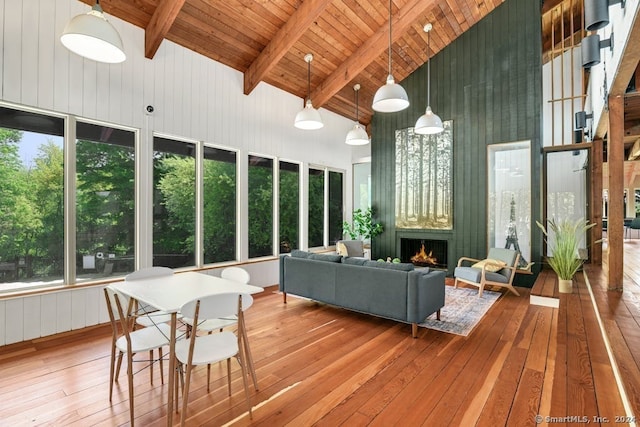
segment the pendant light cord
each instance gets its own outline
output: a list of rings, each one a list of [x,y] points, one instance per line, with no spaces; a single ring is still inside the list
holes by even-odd
[[[388,59],[388,67],[389,75],[391,75],[392,65],[392,58],[391,60],[392,54],[392,21],[392,0],[389,0],[389,38]]]
[[[359,107],[358,98],[358,91],[356,90],[356,122],[359,122],[359,110],[358,105]]]
[[[311,59],[307,62],[308,64],[308,71],[307,88],[307,99],[309,102],[310,98],[310,67]]]
[[[427,106],[430,106],[430,30],[426,33],[428,34],[427,53],[428,58],[427,61],[428,80],[427,87]]]

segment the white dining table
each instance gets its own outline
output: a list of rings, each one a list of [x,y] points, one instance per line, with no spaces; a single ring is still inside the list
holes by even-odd
[[[114,290],[147,305],[171,314],[171,334],[169,342],[170,349],[169,354],[169,376],[167,410],[167,425],[171,427],[173,419],[173,405],[176,335],[177,323],[177,315],[182,305],[189,301],[209,295],[230,292],[239,292],[251,294],[259,293],[263,291],[262,287],[239,283],[234,281],[198,272],[185,272],[166,276],[128,281],[115,282],[109,285]]]

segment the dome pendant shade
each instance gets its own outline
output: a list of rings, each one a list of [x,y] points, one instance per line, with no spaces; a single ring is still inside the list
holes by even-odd
[[[415,125],[414,130],[415,134],[436,134],[442,132],[444,129],[442,121],[439,116],[433,113],[430,106],[427,106],[426,111],[424,115],[420,116]]]
[[[314,108],[310,96],[310,91],[311,63],[313,59],[313,54],[309,53],[303,58],[308,65],[307,92],[307,97],[304,108],[295,116],[294,127],[304,130],[316,130],[321,128],[324,126],[319,111]]]
[[[363,126],[359,123],[354,124],[354,128],[349,131],[346,138],[345,143],[349,145],[365,145],[369,143],[369,138],[367,133]]]
[[[118,32],[106,19],[98,2],[97,1],[92,10],[85,14],[80,15],[73,17],[66,26],[60,39],[63,45],[71,51],[81,56],[98,62],[111,63],[120,63],[126,60],[126,55],[124,52],[122,40]]]
[[[432,24],[429,23],[424,26],[424,31],[428,34],[427,59],[427,105],[425,114],[419,117],[414,127],[414,133],[419,134],[436,134],[442,132],[444,129],[442,121],[439,116],[433,113],[430,106],[430,59],[429,54],[430,36],[430,32],[432,28]]]
[[[358,92],[361,88],[360,84],[355,84],[353,88],[354,89],[355,111],[355,124],[353,129],[349,131],[344,142],[349,145],[365,145],[370,142],[369,137],[367,133],[365,128],[359,123],[359,111]]]
[[[296,114],[294,125],[295,127],[304,130],[314,130],[322,128],[324,125],[321,118],[320,113],[313,106],[311,100],[307,99],[305,107],[301,111]]]
[[[410,103],[409,102],[408,96],[404,88],[400,85],[395,83],[393,76],[389,74],[386,84],[377,90],[374,96],[372,107],[375,111],[380,112],[388,113],[401,111],[409,107]]]
[[[392,1],[389,0],[389,17],[388,62],[388,76],[385,85],[379,88],[375,93],[372,105],[372,109],[378,112],[389,113],[401,111],[409,107],[410,104],[407,93],[403,87],[396,83],[392,74]]]

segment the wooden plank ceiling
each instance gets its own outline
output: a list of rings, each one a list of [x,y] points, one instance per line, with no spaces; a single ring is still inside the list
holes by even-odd
[[[307,65],[304,60],[305,53],[313,53],[314,59],[311,65],[311,98],[316,109],[321,106],[348,118],[355,118],[355,109],[353,85],[358,82],[362,87],[359,93],[360,121],[368,125],[373,114],[371,104],[374,93],[385,82],[388,72],[389,4],[386,0],[100,0],[101,5],[108,17],[115,16],[145,30],[145,55],[152,59],[164,38],[244,73],[245,93],[249,94],[262,81],[305,99],[307,92]],[[392,0],[392,73],[398,83],[427,61],[427,37],[423,30],[425,23],[432,23],[430,56],[437,53],[499,5],[504,0]],[[80,0],[91,6],[95,0]]]
[[[151,60],[165,39],[192,50],[244,73],[244,91],[248,96],[261,81],[305,99],[307,94],[307,66],[304,55],[311,52],[315,56],[311,66],[311,98],[315,107],[322,107],[348,118],[355,119],[354,84],[359,83],[361,87],[359,94],[360,121],[367,126],[373,114],[371,103],[375,92],[386,80],[388,72],[389,20],[389,0],[101,0],[100,4],[108,16],[115,16],[145,30],[145,55]],[[482,19],[505,0],[391,0],[392,24],[392,74],[399,83],[427,61],[427,34],[422,30],[426,23],[433,23],[429,56],[433,56]],[[543,39],[543,58],[550,58],[544,53],[569,41],[578,44],[582,36],[582,0],[541,0],[541,20]],[[560,21],[550,18],[559,12],[562,16]],[[79,0],[92,6],[95,0]]]

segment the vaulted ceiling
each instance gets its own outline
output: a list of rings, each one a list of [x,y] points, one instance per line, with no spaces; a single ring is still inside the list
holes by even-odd
[[[389,2],[385,0],[103,0],[99,2],[108,16],[115,16],[145,30],[145,55],[152,60],[164,38],[244,73],[244,92],[249,95],[260,82],[265,82],[304,99],[307,94],[307,65],[304,55],[311,52],[315,56],[311,64],[311,98],[316,109],[321,106],[349,118],[355,116],[354,84],[360,83],[359,100],[361,122],[368,124],[373,113],[371,106],[374,93],[386,80],[388,72],[389,20]],[[430,57],[438,52],[492,11],[504,0],[393,0],[391,4],[392,72],[397,82],[401,81],[427,61],[427,34],[422,30],[425,24],[432,23]],[[80,0],[91,6],[95,0]]]
[[[115,16],[145,30],[145,57],[152,59],[165,39],[224,64],[244,74],[244,93],[249,95],[260,82],[265,82],[304,99],[307,95],[307,64],[303,57],[308,53],[315,55],[311,65],[311,98],[315,107],[323,107],[345,117],[355,118],[354,86],[358,82],[361,86],[359,93],[360,121],[367,126],[373,114],[371,104],[375,91],[385,82],[388,72],[388,51],[390,34],[392,41],[392,75],[400,82],[449,44],[501,4],[505,0],[391,0],[391,35],[389,23],[389,0],[101,0],[100,4],[108,16]],[[582,0],[541,0],[541,14],[543,57],[546,62],[550,48],[571,39],[572,44],[579,43],[584,33],[581,27]],[[430,49],[427,53],[427,35],[422,28],[428,23],[432,23]],[[562,11],[561,23],[550,21],[553,9]],[[79,0],[92,6],[95,0]]]

